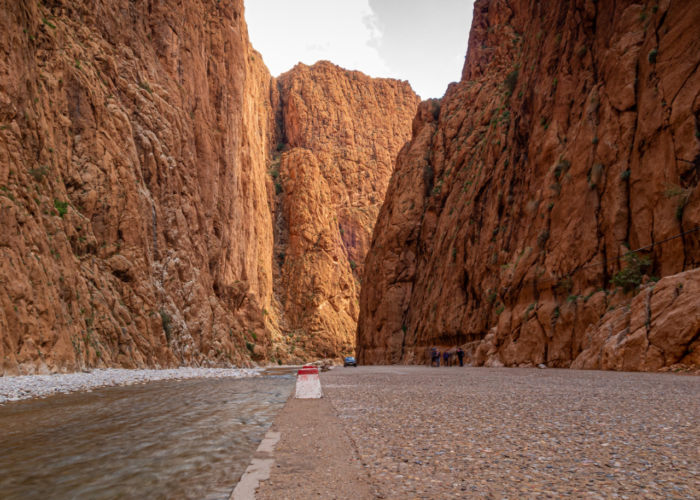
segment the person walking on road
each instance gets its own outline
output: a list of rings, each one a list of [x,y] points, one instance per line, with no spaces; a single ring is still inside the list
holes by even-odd
[[[444,366],[447,367],[449,366],[449,355],[450,357],[448,350],[445,350],[443,354],[443,356]]]
[[[459,366],[462,367],[464,366],[464,351],[460,348],[459,347],[457,351],[457,355],[459,362]]]
[[[434,362],[438,368],[440,364],[440,353],[438,349],[434,347],[432,349],[432,355],[431,368]]]

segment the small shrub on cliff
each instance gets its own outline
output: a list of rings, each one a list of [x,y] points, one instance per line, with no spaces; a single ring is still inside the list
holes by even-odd
[[[665,189],[663,195],[668,199],[678,198],[678,203],[675,214],[677,220],[682,220],[683,211],[692,193],[692,189],[685,189],[677,185],[670,183],[664,183]]]
[[[504,86],[507,92],[513,93],[516,87],[519,76],[519,71],[515,70],[508,74],[504,82]]]
[[[558,281],[555,286],[555,290],[560,293],[569,294],[573,288],[573,281],[571,276],[565,276]]]
[[[524,313],[524,320],[526,321],[528,320],[530,316],[530,312],[534,310],[536,308],[537,304],[538,303],[531,303],[527,308]]]
[[[47,175],[49,171],[48,167],[44,166],[40,166],[39,168],[31,169],[28,172],[31,177],[33,177],[36,182],[42,182],[43,178]]]
[[[163,329],[166,335],[166,339],[170,342],[172,335],[172,317],[164,310],[162,309],[159,311],[162,322]]]
[[[61,218],[67,213],[68,202],[60,201],[56,199],[54,201],[54,206],[58,213]]]
[[[653,64],[655,64],[657,60],[658,51],[655,47],[648,55],[648,61]]]
[[[556,166],[554,170],[554,174],[556,179],[558,180],[561,176],[562,174],[566,174],[569,170],[571,166],[571,162],[568,160],[561,160]]]
[[[142,81],[139,86],[150,94],[154,93],[153,92],[148,82],[149,81]]]
[[[283,189],[282,184],[278,182],[276,182],[275,185],[275,193],[278,195],[282,193]]]
[[[663,195],[668,199],[672,199],[678,197],[683,203],[687,203],[688,200],[692,191],[691,189],[685,189],[675,184],[671,183],[664,183],[665,191],[664,189]]]
[[[355,261],[351,260],[350,261],[350,266],[352,270],[355,270],[357,267],[357,265]]]
[[[634,253],[630,253],[621,259],[628,265],[613,276],[611,283],[617,287],[622,288],[625,293],[633,290],[642,283],[642,278],[646,271],[650,268],[652,264],[649,257],[641,258]]]

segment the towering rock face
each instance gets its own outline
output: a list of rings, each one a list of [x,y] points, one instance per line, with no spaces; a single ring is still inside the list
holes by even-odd
[[[700,363],[700,269],[700,231],[663,242],[700,225],[700,194],[697,189],[700,172],[700,30],[700,3],[687,0],[595,2],[591,0],[530,1],[526,0],[477,0],[467,57],[461,82],[450,85],[443,100],[423,102],[413,123],[413,140],[401,151],[375,230],[366,263],[357,340],[359,359],[365,363],[410,363],[423,361],[428,346],[465,347],[468,361],[481,366],[530,366],[543,363],[553,367],[653,370],[679,363]],[[620,258],[630,250],[654,245],[643,253],[651,262]]]
[[[355,71],[347,71],[328,62],[320,62],[311,67],[301,64],[278,79],[281,107],[277,114],[283,130],[282,154],[272,166],[271,173],[276,179],[278,192],[276,253],[279,270],[275,288],[279,306],[279,344],[274,356],[285,358],[287,352],[299,360],[325,356],[334,357],[352,353],[359,309],[359,288],[364,275],[364,262],[373,229],[399,150],[410,137],[411,122],[420,101],[407,82],[386,79],[373,79]]]
[[[277,141],[272,99],[277,89],[260,57],[249,44],[241,0],[217,3],[209,1],[48,0],[44,2],[7,0],[0,1],[0,244],[0,374],[40,373],[106,366],[246,365],[252,357],[263,361],[270,344],[262,313],[271,302],[273,233],[268,191],[275,189],[267,174],[269,150]]]

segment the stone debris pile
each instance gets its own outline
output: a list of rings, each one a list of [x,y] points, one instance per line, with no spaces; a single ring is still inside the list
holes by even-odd
[[[136,370],[116,369],[94,370],[90,372],[37,376],[0,377],[0,404],[39,397],[85,391],[103,387],[126,386],[164,380],[180,380],[198,378],[232,378],[250,377],[259,375],[259,370],[249,369],[189,368],[184,368],[160,370]]]

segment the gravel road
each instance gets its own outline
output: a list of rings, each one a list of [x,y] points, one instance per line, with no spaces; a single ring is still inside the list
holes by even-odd
[[[472,499],[565,498],[606,499],[700,499],[700,378],[663,374],[524,369],[434,368],[411,366],[384,367],[337,368],[322,375],[323,388],[332,403],[348,436],[356,447],[371,484],[386,498]]]

